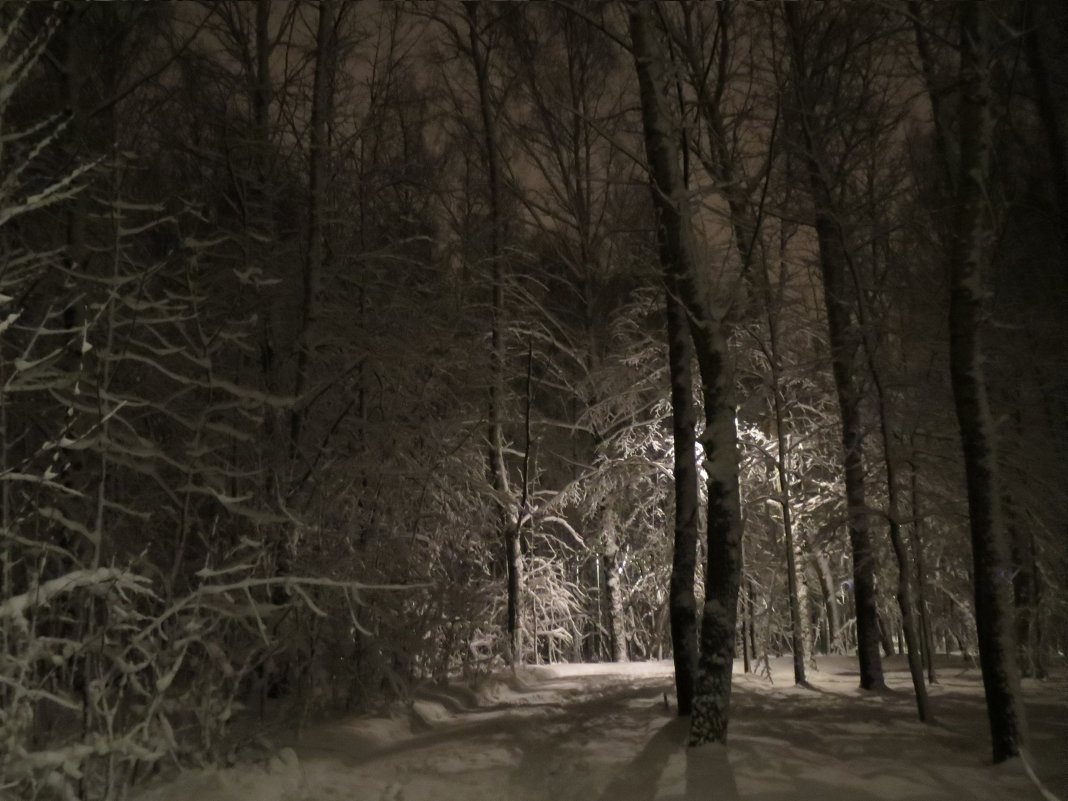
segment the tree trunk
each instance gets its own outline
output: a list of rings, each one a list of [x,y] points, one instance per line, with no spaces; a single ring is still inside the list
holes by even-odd
[[[784,546],[791,627],[791,645],[794,677],[796,685],[807,685],[805,670],[806,651],[802,617],[802,611],[792,518],[789,496],[789,476],[785,462],[788,457],[788,446],[785,435],[780,428],[778,433],[779,455],[777,466],[779,489],[779,502],[783,520]],[[776,391],[776,416],[781,421],[781,402]]]
[[[863,426],[861,414],[861,396],[856,377],[858,372],[857,353],[861,339],[853,318],[846,280],[847,259],[839,209],[835,206],[829,178],[824,174],[823,147],[810,123],[811,105],[807,98],[806,79],[801,61],[802,46],[797,6],[787,3],[783,6],[791,49],[791,64],[798,104],[798,122],[804,145],[804,153],[813,203],[827,317],[833,375],[841,418],[844,473],[849,535],[853,556],[853,584],[856,613],[860,685],[864,690],[885,687],[880,655],[875,586],[875,554],[871,545],[865,493],[863,453]]]
[[[772,405],[778,454],[775,465],[779,505],[782,517],[783,539],[791,629],[791,647],[795,684],[806,686],[805,665],[807,653],[805,627],[807,623],[803,620],[801,590],[798,575],[797,545],[794,534],[790,490],[790,447],[786,424],[785,401],[782,388],[778,320],[775,314],[770,278],[766,262],[762,262],[759,274],[768,333],[768,357],[771,377]],[[785,237],[780,233],[780,262],[785,265]],[[747,246],[739,240],[739,248]]]
[[[615,662],[628,662],[625,618],[621,582],[621,563],[619,552],[617,521],[615,513],[607,508],[604,512],[603,524],[605,543],[604,552],[605,580],[608,605],[608,623],[611,658]]]
[[[883,650],[886,657],[890,657],[894,655],[895,651],[892,630],[881,615],[876,613],[877,628]]]
[[[828,650],[832,653],[842,653],[844,649],[841,640],[841,632],[842,624],[836,597],[836,588],[829,557],[824,551],[819,551],[813,556],[822,589],[828,622]]]
[[[650,170],[653,201],[657,213],[660,260],[670,284],[677,281],[686,304],[701,380],[705,419],[703,439],[707,485],[707,560],[705,598],[700,635],[700,648],[689,743],[726,742],[736,633],[737,601],[741,570],[741,520],[738,488],[737,439],[726,343],[719,316],[713,313],[706,272],[700,268],[688,197],[681,175],[675,126],[671,122],[662,103],[664,48],[652,28],[648,2],[630,3],[630,30],[639,85],[646,153]]]
[[[1025,54],[1035,91],[1035,103],[1049,152],[1051,177],[1058,208],[1062,265],[1068,268],[1068,154],[1067,148],[1068,133],[1062,123],[1063,115],[1054,96],[1050,77],[1042,47],[1038,18],[1045,19],[1051,11],[1034,2],[1020,3],[1024,14],[1023,28],[1024,32],[1023,41]]]
[[[751,659],[755,662],[758,658],[755,619],[755,600],[756,594],[753,579],[750,577],[746,583],[745,598],[749,612],[747,629],[743,630],[743,636],[748,638]]]
[[[1021,526],[1016,516],[1016,511],[1010,496],[1006,495],[1005,506],[1012,560],[1012,576],[1014,604],[1016,616],[1015,621],[1019,664],[1022,675],[1045,678],[1046,671],[1043,659],[1039,621],[1039,610],[1040,590],[1033,531],[1030,526]]]
[[[985,23],[985,3],[961,4],[961,50],[960,167],[957,179],[954,234],[948,256],[951,291],[949,322],[951,382],[963,448],[973,555],[975,609],[979,650],[995,763],[1019,755],[1025,739],[1024,710],[1019,698],[1019,679],[1012,622],[1011,582],[1007,580],[1009,556],[1002,526],[994,440],[994,431],[983,372],[980,330],[984,317],[985,263],[993,238],[987,207],[991,136],[991,118]]]
[[[488,418],[488,465],[493,491],[500,508],[500,528],[505,540],[507,579],[507,626],[510,662],[515,665],[522,661],[522,648],[519,615],[523,567],[518,526],[511,526],[506,502],[510,494],[504,459],[504,438],[502,418],[506,348],[503,329],[504,299],[503,275],[504,229],[500,156],[493,101],[490,93],[488,55],[482,42],[478,26],[479,2],[465,2],[464,7],[467,14],[471,56],[477,83],[489,187],[491,289],[491,379]]]
[[[909,667],[916,698],[919,719],[924,722],[930,722],[930,707],[923,674],[922,647],[917,627],[910,577],[913,571],[894,502],[891,501],[890,538],[898,564],[898,576],[897,597],[902,619],[902,629]]]
[[[697,662],[697,637],[696,604],[694,585],[697,553],[699,496],[695,444],[695,413],[693,399],[690,334],[685,308],[679,298],[677,282],[673,281],[667,285],[666,299],[673,428],[675,517],[673,557],[669,596],[671,637],[672,641],[678,714],[684,716],[691,714]]]
[[[913,519],[911,530],[911,543],[915,561],[917,600],[920,620],[924,662],[926,667],[928,683],[937,683],[934,661],[935,649],[933,632],[926,595],[926,574],[924,563],[922,528],[922,515],[918,487],[918,471],[915,463],[913,463],[911,473],[911,504]]]
[[[310,128],[309,173],[308,240],[302,286],[301,327],[298,341],[297,362],[294,392],[296,404],[290,415],[290,456],[298,455],[306,405],[303,396],[307,390],[311,363],[312,337],[316,317],[325,249],[325,222],[329,168],[329,152],[328,129],[332,112],[332,88],[334,65],[334,0],[320,0],[318,7],[318,19]]]
[[[742,600],[742,618],[741,622],[742,630],[743,671],[746,675],[752,673],[752,651],[750,644],[749,632],[752,624],[752,606],[748,591],[743,589]],[[743,565],[745,558],[743,546]]]
[[[917,628],[911,580],[914,571],[901,526],[901,503],[896,463],[894,457],[890,423],[889,399],[884,389],[881,370],[875,359],[876,346],[871,342],[873,321],[867,318],[864,301],[857,303],[862,313],[861,324],[864,330],[864,341],[870,374],[875,389],[887,487],[889,536],[898,567],[897,599],[901,617],[901,627],[920,720],[926,723],[930,717],[930,707],[923,672],[920,637]]]

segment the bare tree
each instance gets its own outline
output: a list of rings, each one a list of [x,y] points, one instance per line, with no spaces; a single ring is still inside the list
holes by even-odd
[[[951,282],[950,325],[950,371],[964,457],[973,557],[974,597],[980,656],[995,763],[1019,755],[1025,740],[1026,723],[1020,697],[1008,568],[1010,560],[1001,511],[994,430],[982,365],[981,333],[987,313],[985,306],[989,246],[993,233],[988,197],[992,127],[988,11],[983,3],[964,3],[960,8],[960,86],[959,165],[954,187],[955,212],[954,229],[946,259]]]
[[[491,482],[501,508],[501,526],[505,543],[507,571],[507,628],[512,665],[523,662],[521,635],[519,620],[523,565],[520,534],[521,509],[517,514],[515,526],[509,522],[507,499],[510,495],[505,458],[505,442],[503,424],[506,358],[503,260],[505,245],[505,225],[503,203],[503,172],[494,101],[491,95],[489,52],[484,38],[486,29],[493,21],[480,19],[480,3],[467,1],[464,5],[468,27],[469,54],[476,78],[486,168],[488,177],[490,241],[489,255],[492,299],[490,320],[492,371],[489,400],[488,461]]]
[[[858,359],[861,337],[848,287],[847,245],[840,205],[835,201],[833,179],[828,161],[828,144],[822,136],[827,124],[818,122],[814,115],[818,77],[810,61],[812,42],[806,39],[805,20],[797,6],[787,3],[782,6],[785,19],[795,111],[786,116],[797,127],[813,205],[831,351],[832,367],[841,416],[844,477],[846,489],[849,535],[853,553],[853,584],[857,622],[858,654],[861,688],[874,689],[884,685],[880,654],[875,589],[875,554],[871,541],[866,500],[863,449],[864,426],[861,415],[860,363]],[[845,80],[841,74],[832,74],[830,80]]]
[[[649,2],[639,2],[629,5],[631,42],[640,89],[643,124],[662,265],[670,287],[676,281],[690,319],[690,330],[701,379],[705,424],[702,441],[707,479],[707,560],[704,604],[690,738],[691,744],[727,741],[741,564],[741,525],[738,488],[737,435],[722,311],[717,314],[707,272],[700,263],[687,190],[681,174],[676,131],[662,97],[663,69],[667,61],[663,45],[651,19]]]

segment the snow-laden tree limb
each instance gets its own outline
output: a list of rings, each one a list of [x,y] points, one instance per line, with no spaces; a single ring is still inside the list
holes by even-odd
[[[0,606],[0,619],[22,617],[27,610],[46,605],[55,597],[81,589],[123,589],[146,595],[155,595],[148,586],[150,580],[122,569],[101,567],[94,570],[76,570],[54,579],[48,580],[28,592],[9,597]]]

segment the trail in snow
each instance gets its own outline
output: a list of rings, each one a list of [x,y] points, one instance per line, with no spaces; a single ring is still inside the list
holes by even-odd
[[[736,674],[729,747],[685,748],[687,724],[665,706],[665,696],[673,701],[671,663],[537,666],[484,683],[478,688],[451,687],[425,690],[402,717],[343,719],[311,727],[265,764],[188,774],[140,796],[140,801],[542,801],[687,801],[691,799],[783,801],[867,801],[901,799],[933,801],[1038,801],[1043,797],[1018,761],[992,767],[981,684],[976,670],[944,665],[939,684],[931,687],[937,725],[925,726],[917,722],[905,663],[888,662],[890,693],[859,692],[853,659],[825,657],[809,675],[814,689],[792,687],[789,658],[771,663],[773,681]],[[1025,683],[1025,697],[1031,719],[1031,762],[1049,794],[1068,800],[1068,682],[1063,675],[1055,681]]]

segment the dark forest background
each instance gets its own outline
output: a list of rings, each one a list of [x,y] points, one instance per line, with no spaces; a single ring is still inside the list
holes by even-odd
[[[378,710],[424,683],[520,663],[670,658],[676,469],[668,327],[681,290],[664,270],[632,42],[633,3],[396,3],[260,0],[256,2],[6,3],[0,8],[0,792],[22,797],[113,797],[162,766],[227,758],[234,719],[281,704],[295,722],[318,710]],[[641,6],[659,49],[660,86],[691,208],[697,258],[727,340],[736,414],[743,548],[735,648],[747,671],[764,671],[769,656],[795,652],[799,665],[858,648],[854,560],[857,531],[870,537],[874,613],[884,654],[905,649],[904,590],[915,614],[916,653],[934,681],[933,653],[977,654],[967,487],[950,377],[950,243],[955,233],[963,97],[959,3],[688,3]],[[1063,481],[1068,451],[1068,195],[1066,10],[1059,2],[997,2],[987,6],[990,169],[982,184],[983,348],[1006,560],[993,578],[1012,591],[1018,668],[1037,677],[1062,658],[1068,634],[1068,496]],[[828,293],[828,230],[842,271]],[[838,314],[848,345],[831,344],[828,321]],[[695,364],[689,395],[699,411],[702,394]],[[847,501],[846,462],[862,488]],[[706,592],[699,554],[694,611]]]

